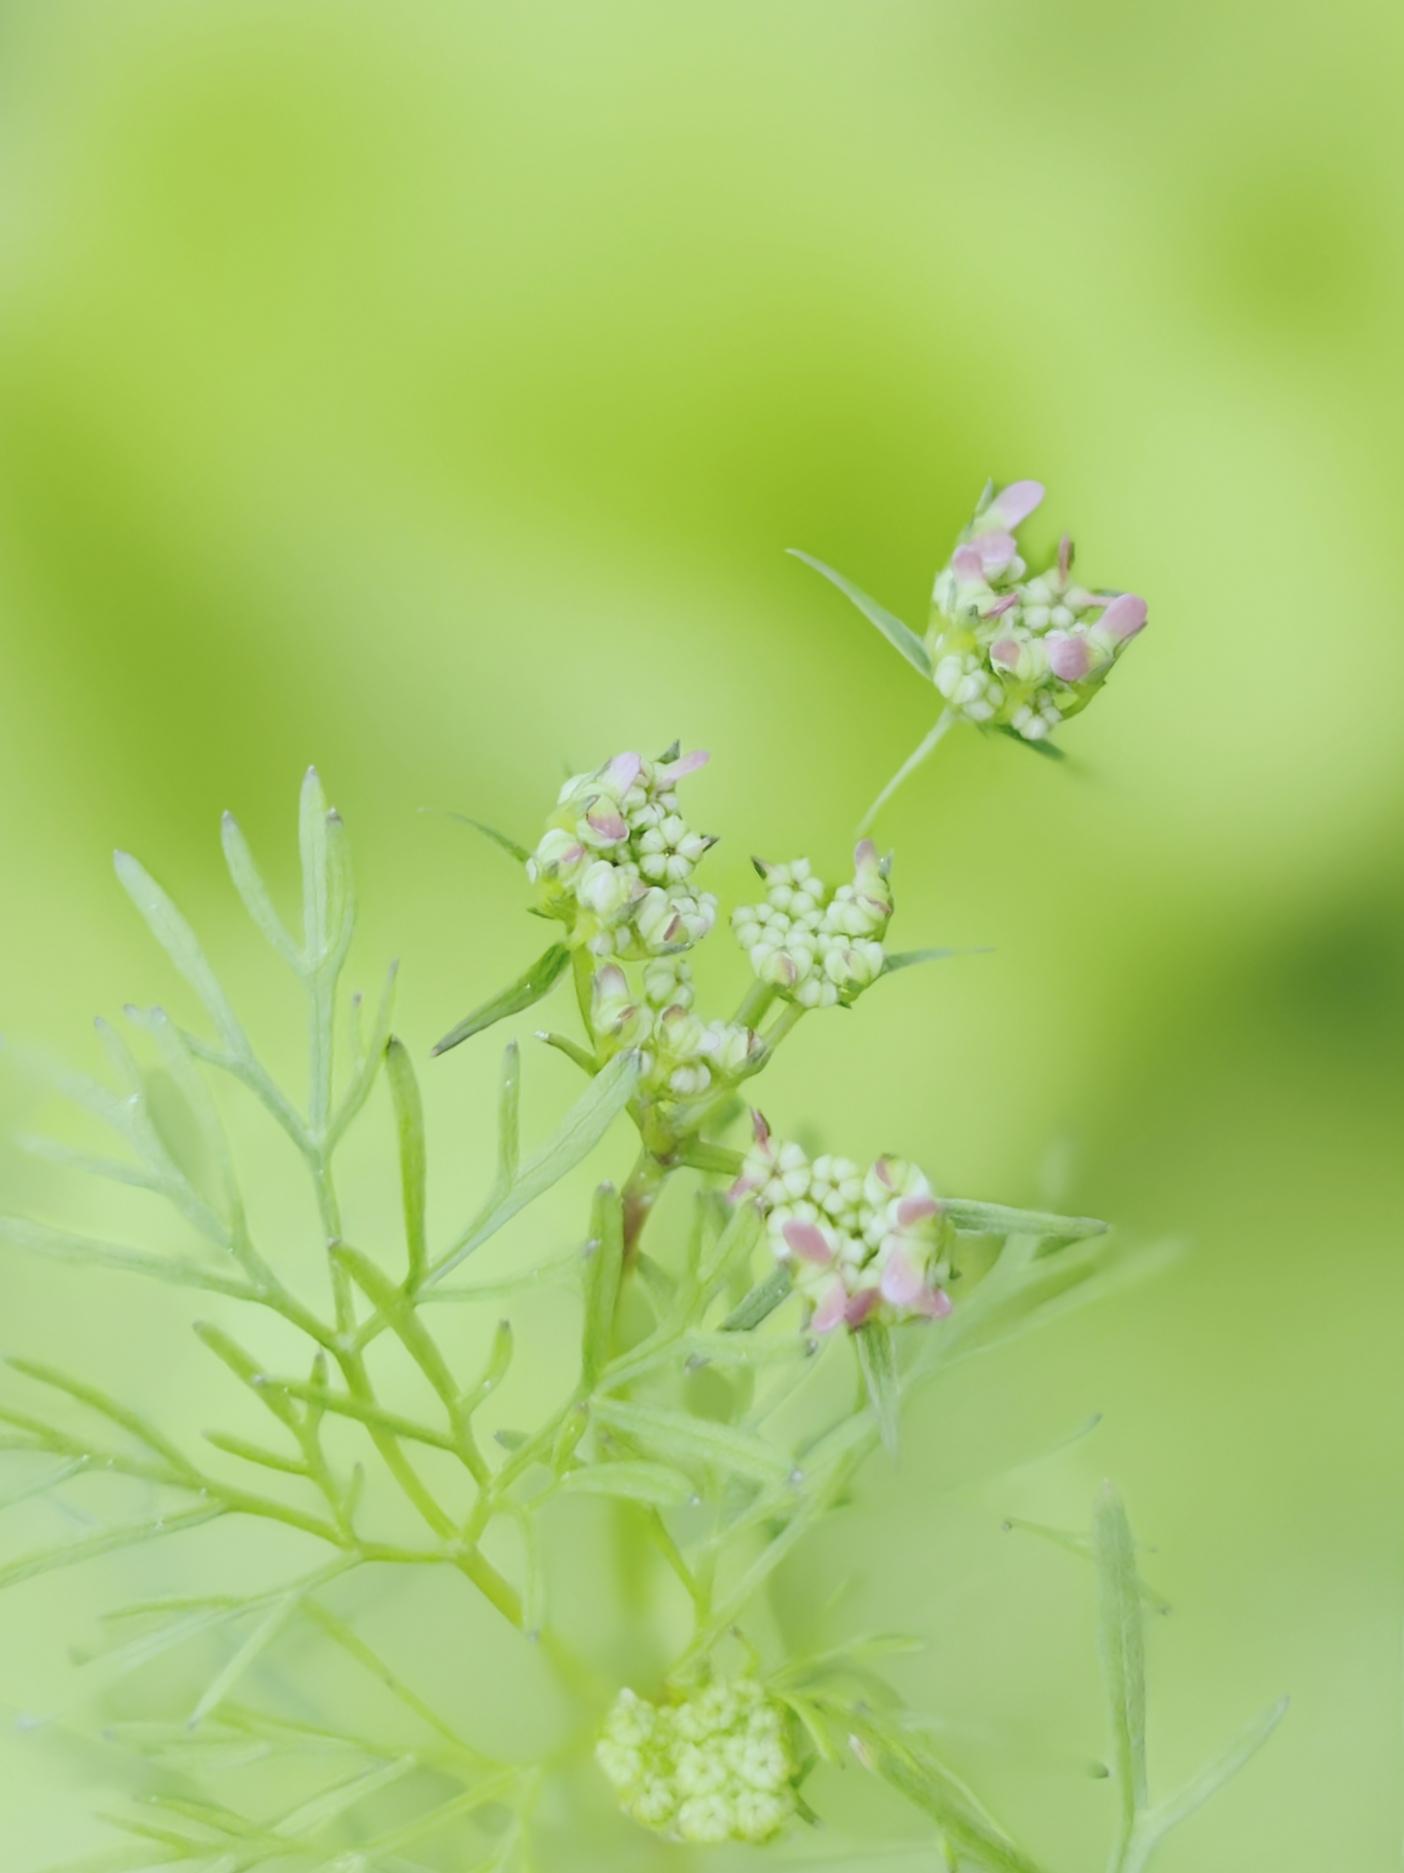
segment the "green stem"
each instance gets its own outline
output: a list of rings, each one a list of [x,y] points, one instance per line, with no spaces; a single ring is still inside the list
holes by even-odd
[[[577,1002],[583,1027],[593,1054],[598,1058],[598,1048],[592,1020],[593,986],[593,959],[587,950],[579,948],[572,953],[572,972]]]
[[[623,1237],[624,1261],[626,1268],[636,1260],[641,1235],[671,1168],[646,1147],[639,1154],[623,1188]]]
[[[860,821],[858,831],[863,834],[870,828],[878,813],[911,774],[931,756],[958,719],[954,711],[947,707],[942,713],[931,730],[884,787]]]

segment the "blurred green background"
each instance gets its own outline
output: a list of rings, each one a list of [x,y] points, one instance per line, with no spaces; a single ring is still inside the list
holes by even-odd
[[[1229,0],[1166,7],[892,0],[650,5],[48,4],[0,8],[0,1026],[95,1065],[88,1016],[173,991],[109,870],[111,847],[131,844],[180,896],[280,1065],[299,1060],[275,979],[241,926],[218,859],[217,814],[231,805],[286,884],[298,774],[317,760],[356,840],[364,908],[358,979],[402,957],[401,1029],[419,1050],[538,948],[509,863],[424,806],[462,808],[530,837],[562,768],[680,736],[715,756],[690,793],[695,820],[722,834],[712,884],[736,896],[752,849],[839,866],[858,811],[931,720],[931,693],[785,546],[828,558],[911,620],[986,474],[1047,481],[1046,538],[1068,525],[1090,579],[1144,592],[1153,621],[1055,769],[1006,745],[960,737],[889,808],[902,943],[993,944],[994,952],[899,978],[850,1019],[807,1023],[766,1087],[772,1117],[858,1155],[898,1145],[953,1190],[1023,1202],[1050,1196],[1190,1247],[1181,1267],[930,1394],[914,1418],[903,1476],[880,1479],[830,1557],[934,1637],[908,1685],[932,1710],[1015,1737],[970,1764],[1060,1873],[1098,1864],[1109,1798],[1079,1767],[1101,1749],[1086,1569],[998,1530],[1010,1510],[1078,1524],[1104,1471],[1119,1477],[1175,1612],[1154,1632],[1155,1740],[1164,1786],[1283,1690],[1295,1704],[1268,1753],[1165,1852],[1164,1873],[1368,1873],[1397,1864],[1401,1600],[1401,809],[1404,648],[1395,584],[1404,276],[1400,10],[1372,0],[1294,11]],[[65,1661],[114,1587],[102,1568],[16,1588],[0,1605],[1,1840],[14,1873],[86,1847],[117,1774],[62,1741],[82,1683]],[[195,1431],[228,1402],[184,1328],[186,1302],[6,1259],[0,1267],[6,1345],[73,1357]],[[493,1049],[425,1068],[446,1213],[484,1173]],[[941,1498],[934,1480],[1055,1441],[1096,1409],[1103,1427],[1055,1466]],[[8,1152],[4,1204],[104,1221],[102,1193],[72,1193]],[[565,1066],[529,1059],[534,1127],[571,1093]],[[0,1525],[6,1549],[55,1536],[55,1509],[31,1503]],[[434,1644],[470,1702],[479,1666],[445,1617]],[[35,1121],[34,1095],[7,1073],[0,1101],[6,1131]],[[527,1233],[569,1234],[578,1190]]]

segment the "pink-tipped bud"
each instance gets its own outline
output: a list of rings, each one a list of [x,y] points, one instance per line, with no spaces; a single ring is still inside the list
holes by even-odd
[[[861,1290],[850,1299],[845,1310],[844,1317],[849,1327],[855,1329],[861,1326],[880,1304],[882,1296],[877,1288],[866,1288]]]
[[[896,1208],[896,1220],[901,1229],[913,1228],[939,1214],[939,1206],[935,1198],[929,1195],[919,1194],[901,1199]]]
[[[979,558],[984,575],[988,578],[996,576],[1014,560],[1017,554],[1017,543],[1012,534],[1006,531],[996,531],[980,535],[973,544]]]
[[[1060,539],[1058,551],[1058,569],[1060,582],[1066,585],[1070,572],[1073,559],[1073,545],[1070,535],[1064,534]]]
[[[915,1311],[929,1318],[935,1319],[947,1317],[952,1312],[952,1302],[944,1290],[937,1286],[923,1287],[913,1304]]]
[[[618,813],[602,808],[594,808],[587,815],[587,822],[599,839],[609,844],[617,844],[627,839],[629,830],[627,823]]]
[[[617,755],[610,760],[603,771],[603,777],[609,782],[611,789],[621,796],[627,793],[638,779],[643,767],[642,757],[638,753],[626,752]]]
[[[1092,667],[1093,659],[1091,648],[1084,637],[1064,632],[1050,633],[1047,641],[1049,667],[1060,680],[1074,684],[1084,679]]]
[[[895,1248],[889,1253],[880,1284],[882,1297],[893,1306],[905,1309],[915,1304],[925,1285],[920,1272],[901,1248]]]
[[[993,620],[1002,616],[1019,603],[1019,594],[1015,592],[1007,594],[981,614],[985,620]]]
[[[989,654],[992,662],[1004,668],[1012,670],[1017,668],[1020,661],[1021,651],[1019,643],[1015,639],[1005,638],[997,640],[991,647]]]
[[[1041,504],[1045,495],[1044,485],[1034,480],[1021,480],[1007,486],[999,491],[987,512],[995,516],[1003,527],[1010,529],[1016,528]]]
[[[831,1246],[823,1231],[814,1223],[792,1220],[783,1225],[782,1234],[789,1251],[800,1259],[817,1266],[827,1266],[834,1258]]]
[[[694,772],[707,765],[710,759],[710,752],[699,750],[684,755],[673,761],[659,767],[657,771],[660,777],[667,782],[672,782]]]
[[[978,550],[973,545],[964,545],[957,548],[952,557],[952,568],[958,580],[964,583],[972,583],[983,582],[985,574],[984,562]]]
[[[758,1109],[751,1109],[751,1120],[754,1140],[757,1145],[763,1147],[769,1143],[771,1136],[771,1129],[763,1114]]]
[[[1124,593],[1113,599],[1097,622],[1097,628],[1115,643],[1125,642],[1142,630],[1147,623],[1148,609],[1146,601],[1131,593]]]
[[[743,1175],[735,1180],[728,1188],[725,1194],[727,1202],[733,1205],[741,1201],[759,1187],[754,1181]]]
[[[832,1332],[844,1322],[848,1305],[848,1294],[841,1280],[836,1280],[826,1292],[815,1311],[810,1322],[810,1329],[814,1334],[822,1336]]]

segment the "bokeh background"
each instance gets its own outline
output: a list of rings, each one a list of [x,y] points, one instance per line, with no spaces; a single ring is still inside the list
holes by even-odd
[[[1046,538],[1070,526],[1091,579],[1145,592],[1153,618],[1101,702],[1068,732],[1062,770],[975,735],[956,741],[887,810],[904,940],[994,948],[893,982],[851,1019],[807,1023],[767,1089],[772,1115],[860,1155],[897,1143],[953,1190],[1095,1210],[1138,1239],[1184,1241],[1179,1267],[930,1394],[914,1416],[903,1474],[879,1479],[832,1555],[934,1640],[908,1688],[977,1737],[969,1765],[1060,1873],[1098,1863],[1108,1796],[1084,1771],[1101,1747],[1086,1567],[998,1527],[1010,1511],[1079,1526],[1101,1473],[1120,1478],[1174,1613],[1154,1631],[1154,1739],[1164,1787],[1283,1690],[1294,1708],[1265,1757],[1165,1851],[1164,1873],[1383,1869],[1398,1863],[1401,1575],[1401,709],[1404,651],[1395,572],[1404,283],[1400,11],[1372,0],[1270,11],[1249,0],[1132,8],[1072,0],[480,5],[49,3],[0,8],[0,1026],[96,1064],[88,1017],[173,988],[109,870],[111,847],[131,844],[179,894],[280,1065],[299,1060],[278,988],[221,875],[216,817],[232,805],[286,886],[297,777],[315,759],[354,833],[364,907],[359,979],[402,957],[401,1029],[418,1049],[535,952],[510,864],[425,806],[469,810],[528,837],[567,762],[682,736],[715,754],[691,795],[721,891],[741,891],[751,849],[839,866],[858,810],[930,722],[931,696],[837,595],[783,553],[804,545],[917,622],[932,574],[987,474],[1047,481]],[[68,1657],[107,1599],[157,1565],[141,1557],[16,1588],[0,1605],[0,1843],[14,1873],[87,1848],[118,1771],[72,1743],[84,1692]],[[187,1305],[5,1258],[0,1273],[5,1345],[75,1359],[195,1431],[227,1401],[184,1328]],[[487,1165],[492,1047],[426,1068],[445,1213]],[[4,1205],[105,1221],[102,1192],[72,1192],[6,1150]],[[61,1508],[29,1503],[0,1522],[6,1553],[61,1533]],[[1059,1461],[1000,1480],[999,1464],[1055,1441],[1097,1409],[1103,1426]],[[562,1062],[529,1061],[534,1127],[572,1092]],[[472,1704],[477,1667],[444,1617],[434,1649]],[[49,1117],[23,1078],[3,1077],[6,1131]],[[532,1232],[568,1232],[573,1191]]]

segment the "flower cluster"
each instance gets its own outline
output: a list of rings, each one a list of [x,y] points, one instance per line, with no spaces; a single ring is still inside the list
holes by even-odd
[[[855,1329],[874,1317],[890,1321],[941,1318],[950,1312],[951,1303],[942,1285],[950,1274],[949,1251],[953,1233],[927,1178],[912,1164],[890,1157],[881,1157],[866,1171],[848,1159],[826,1155],[812,1161],[798,1144],[776,1142],[761,1114],[753,1114],[754,1142],[731,1194],[734,1199],[751,1194],[764,1216],[774,1255],[793,1269],[797,1288],[815,1305],[810,1330],[823,1335],[843,1324]]]
[[[649,963],[643,972],[643,994],[636,997],[623,968],[611,961],[596,972],[592,987],[591,1022],[598,1045],[610,1052],[626,1046],[639,1049],[644,1082],[658,1097],[689,1098],[707,1092],[714,1084],[740,1078],[761,1053],[763,1044],[757,1032],[741,1024],[718,1021],[704,1022],[694,1011],[695,994],[690,967],[680,957],[661,957]]]
[[[1124,646],[1148,621],[1145,601],[1131,594],[1092,591],[1072,580],[1072,542],[1064,535],[1054,563],[1033,577],[1019,554],[1016,530],[1043,500],[1044,488],[1036,481],[1019,481],[995,492],[990,488],[935,584],[928,644],[936,687],[953,710],[973,721],[1008,727],[1030,741],[1044,740],[1061,721],[1085,708],[1106,678]]]
[[[882,973],[886,957],[881,943],[894,909],[889,883],[890,859],[880,858],[873,842],[865,839],[855,849],[853,881],[831,890],[815,875],[808,859],[775,866],[753,861],[767,888],[765,903],[740,907],[732,915],[732,928],[758,980],[773,986],[805,1008],[849,1003]]]
[[[677,1841],[712,1844],[730,1841],[758,1844],[771,1840],[795,1813],[795,1767],[784,1711],[752,1677],[714,1682],[674,1704],[654,1705],[625,1688],[612,1706],[595,1755],[626,1813],[636,1821]]]
[[[707,763],[705,752],[679,756],[676,746],[655,762],[630,752],[617,755],[596,772],[572,777],[564,786],[547,829],[527,863],[528,876],[537,887],[540,910],[570,926],[570,945],[601,957],[651,957],[688,949],[711,931],[716,917],[716,897],[690,889],[694,867],[716,841],[691,829],[679,811],[675,782]]]

